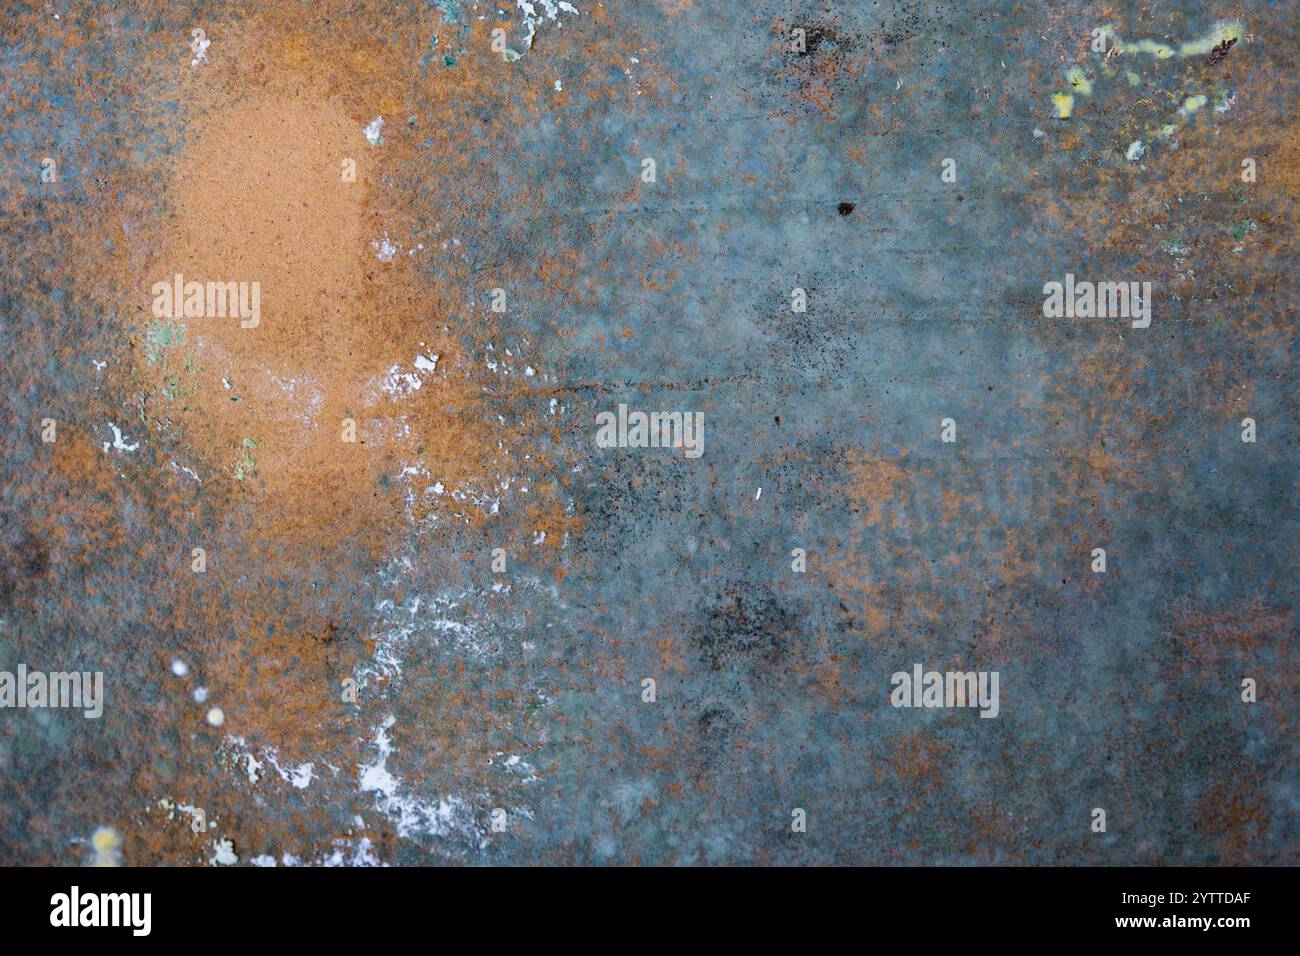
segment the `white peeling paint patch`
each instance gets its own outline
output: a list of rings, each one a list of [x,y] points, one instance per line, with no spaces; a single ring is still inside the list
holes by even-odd
[[[223,749],[232,752],[232,758],[236,764],[243,766],[251,784],[256,784],[263,776],[263,770],[268,765],[285,782],[299,789],[306,789],[315,778],[314,763],[303,763],[297,766],[286,767],[280,763],[278,751],[272,747],[262,747],[255,753],[243,736],[227,735],[223,744]]]
[[[449,641],[458,653],[484,660],[504,652],[523,636],[525,618],[501,614],[490,598],[491,593],[501,593],[496,586],[483,590],[473,588],[434,596],[416,595],[397,605],[390,597],[377,601],[374,607],[375,619],[370,631],[375,646],[371,658],[358,666],[354,674],[360,688],[394,689],[402,675],[404,662],[408,656],[427,654],[429,646],[438,647]],[[534,576],[518,576],[513,582],[517,589],[547,595],[561,611],[566,609],[555,587]],[[396,559],[388,565],[381,579],[392,584],[401,580],[403,559]]]
[[[1141,140],[1136,140],[1128,146],[1126,153],[1126,158],[1130,161],[1137,161],[1142,157],[1145,151],[1145,146]]]
[[[276,759],[276,752],[272,749],[266,753],[267,761],[282,779],[298,789],[304,789],[308,787],[314,778],[314,763],[304,763],[294,767],[283,768]]]
[[[373,867],[379,867],[384,865],[378,858],[374,852],[373,844],[369,838],[361,838],[355,845],[336,850],[328,856],[323,857],[317,861],[316,865],[327,867],[351,866],[356,867],[368,866]],[[351,851],[345,854],[345,850]]]
[[[204,36],[194,36],[191,41],[190,45],[191,51],[195,53],[195,57],[191,60],[191,67],[195,68],[199,63],[207,61],[207,50],[211,45],[211,41]]]
[[[201,478],[191,469],[186,466],[180,465],[173,460],[168,462],[175,473],[183,472],[193,478],[198,483],[202,484]]]
[[[368,142],[373,146],[377,146],[382,144],[382,129],[384,122],[383,116],[378,116],[363,128],[363,132]]]
[[[414,372],[404,372],[399,364],[393,364],[378,381],[378,388],[391,399],[396,400],[414,393],[422,387],[425,380]],[[436,354],[416,354],[413,364],[416,371],[432,374],[436,371],[440,356]],[[374,389],[374,379],[369,388]]]
[[[273,867],[280,865],[287,867],[298,867],[308,865],[328,867],[350,866],[355,867],[382,867],[387,865],[378,858],[371,838],[350,836],[346,838],[337,838],[332,841],[334,849],[316,857],[314,861],[305,861],[290,853],[283,853],[278,864],[273,854],[265,853],[258,855],[250,861],[254,866]],[[355,827],[365,828],[365,821],[359,816],[355,816],[353,820]]]
[[[336,849],[327,854],[319,856],[313,861],[309,863],[289,853],[282,854],[280,865],[287,867],[299,867],[309,865],[323,867],[382,867],[387,866],[377,856],[372,842],[369,838],[363,837],[353,843],[343,840],[334,840]],[[250,860],[255,866],[270,867],[278,866],[274,856],[266,853]]]
[[[506,769],[519,776],[522,783],[533,783],[540,779],[532,765],[518,755],[511,755],[502,762],[502,766]],[[503,752],[498,752],[497,757],[503,756]]]
[[[229,839],[224,839],[212,842],[216,854],[209,862],[217,865],[233,865],[238,863],[238,857],[235,852],[233,842]]]
[[[185,804],[178,805],[168,798],[162,798],[157,801],[160,808],[167,812],[168,821],[174,820],[177,812],[188,814],[190,818],[190,825],[192,830],[195,820],[201,818],[202,811],[193,805]],[[215,821],[206,821],[208,829],[216,826]]]
[[[256,784],[261,776],[264,764],[249,750],[246,739],[241,736],[227,735],[223,742],[223,749],[228,749],[236,751],[232,758],[235,764],[242,767],[248,778],[250,784]]]
[[[357,674],[358,683],[363,689],[379,679],[400,677],[405,648],[410,644],[429,639],[436,643],[439,635],[447,635],[454,639],[459,648],[481,654],[486,651],[486,644],[473,625],[449,617],[459,606],[459,599],[439,596],[431,601],[424,615],[420,614],[424,601],[418,595],[399,605],[387,598],[380,600],[375,607],[377,616],[374,652],[370,660],[359,668]]]
[[[393,365],[389,369],[382,380],[381,387],[385,393],[395,398],[399,398],[419,390],[423,386],[423,381],[418,375],[402,372],[399,365]]]
[[[561,12],[574,15],[579,15],[578,9],[564,0],[516,0],[516,5],[522,14],[522,22],[526,32],[522,44],[526,52],[531,49],[538,26],[547,21],[553,22],[562,27],[563,21],[558,18]],[[540,14],[537,7],[541,7]]]
[[[129,444],[124,440],[124,436],[115,423],[109,421],[108,425],[111,429],[114,435],[114,439],[111,443],[107,442],[102,443],[103,450],[106,454],[110,447],[116,450],[128,452],[138,449],[139,443],[133,443]]]
[[[394,776],[386,767],[387,759],[395,753],[387,731],[397,720],[389,714],[375,731],[373,745],[377,752],[373,762],[362,765],[358,772],[361,792],[374,794],[376,807],[393,821],[400,836],[406,838],[425,836],[445,836],[453,832],[460,832],[475,836],[480,846],[486,846],[486,841],[474,818],[473,810],[464,800],[455,796],[434,800],[425,800],[407,793],[400,779]]]
[[[372,240],[371,244],[372,248],[376,250],[376,258],[382,262],[389,262],[396,256],[399,251],[399,247],[393,244],[386,233],[381,240]]]

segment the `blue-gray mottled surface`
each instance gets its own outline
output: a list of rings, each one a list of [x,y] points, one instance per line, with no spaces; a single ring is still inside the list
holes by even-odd
[[[536,550],[524,500],[506,495],[498,514],[430,535],[416,522],[387,529],[381,558],[341,543],[310,589],[263,566],[254,585],[216,584],[218,598],[284,604],[286,619],[338,621],[314,714],[333,732],[231,744],[167,678],[158,656],[203,660],[210,636],[178,632],[156,608],[173,599],[164,555],[211,517],[198,490],[183,518],[173,500],[96,484],[96,556],[89,568],[59,559],[83,514],[42,479],[40,419],[105,419],[120,396],[95,392],[95,368],[69,358],[124,349],[111,318],[81,305],[74,267],[91,268],[94,252],[48,242],[49,222],[93,221],[98,198],[86,182],[135,149],[155,154],[129,78],[152,15],[120,20],[92,45],[62,53],[113,73],[108,107],[41,85],[39,42],[5,29],[0,50],[6,88],[50,97],[46,111],[5,105],[0,160],[7,177],[32,176],[42,149],[65,149],[70,204],[28,199],[7,205],[0,251],[6,286],[0,334],[7,401],[0,665],[106,666],[118,705],[96,726],[64,714],[0,713],[0,855],[8,862],[76,860],[94,827],[113,825],[128,863],[210,861],[213,840],[229,837],[242,862],[908,863],[1295,863],[1297,845],[1295,580],[1296,498],[1294,13],[1280,2],[1234,8],[1245,35],[1221,58],[1094,53],[1093,27],[1177,45],[1207,35],[1230,13],[1210,4],[686,3],[604,4],[542,27],[493,108],[457,107],[465,203],[449,210],[436,194],[438,146],[415,144],[412,163],[380,188],[411,201],[411,227],[463,237],[458,293],[479,301],[496,356],[512,346],[548,377],[546,390],[495,393],[481,413],[485,441],[500,416],[531,435],[522,482],[552,484],[575,521],[561,546]],[[703,412],[704,456],[595,446],[596,415],[618,406]],[[1044,318],[1043,285],[1069,273],[1102,281],[1151,281],[1154,321]],[[891,707],[890,674],[924,668],[999,672],[1000,714]],[[317,773],[304,789],[237,756],[275,746]],[[157,810],[159,799],[205,807],[221,826],[204,840]],[[509,314],[492,318],[482,264],[514,269]],[[1052,103],[1074,65],[1092,78],[1065,120]],[[431,7],[376,19],[400,34],[444,15]],[[362,701],[338,710],[333,682],[362,674]],[[178,37],[210,10],[195,2],[163,19]],[[145,488],[165,454],[119,463]],[[559,81],[571,98],[538,104],[519,93]],[[490,550],[512,552],[505,576],[492,573]],[[491,830],[492,808],[507,810],[508,832]],[[1258,682],[1258,702],[1242,701],[1242,678]],[[1211,99],[1202,111],[1178,109],[1200,91]],[[1259,163],[1255,183],[1239,177],[1245,156]],[[491,357],[466,329],[465,354]],[[805,30],[806,51],[790,52],[792,29]],[[230,24],[261,13],[232,6]],[[455,69],[488,68],[466,53]],[[444,266],[415,265],[429,283]]]

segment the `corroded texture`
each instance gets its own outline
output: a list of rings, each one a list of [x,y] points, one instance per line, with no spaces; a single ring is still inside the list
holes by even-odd
[[[15,5],[0,20],[3,491],[0,495],[0,669],[103,670],[108,698],[100,720],[61,710],[0,710],[0,861],[89,863],[97,827],[113,827],[127,865],[225,863],[1296,863],[1296,217],[1295,18],[1285,3],[999,4],[588,3],[538,19],[530,49],[520,11],[470,3]],[[177,271],[196,279],[261,280],[263,325],[245,331],[228,319],[155,320],[150,286]],[[1001,673],[1001,714],[892,709],[889,677],[913,665]],[[596,447],[595,416],[620,404],[704,412],[705,455]],[[1044,318],[1042,286],[1065,275],[1154,284],[1153,322]],[[1226,19],[1243,25],[1238,42],[1203,53],[1195,44]],[[1092,51],[1092,29],[1107,25],[1112,55]],[[1091,573],[1092,548],[1107,549],[1107,573]],[[1258,681],[1259,702],[1242,703],[1242,678]],[[791,833],[791,809],[807,810],[807,833]],[[496,26],[519,57],[491,51]],[[939,421],[952,417],[959,440],[941,443]],[[792,288],[807,290],[807,312],[790,311]]]

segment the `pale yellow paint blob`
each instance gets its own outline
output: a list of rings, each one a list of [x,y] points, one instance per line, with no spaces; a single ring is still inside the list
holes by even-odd
[[[1218,45],[1231,40],[1240,40],[1245,34],[1244,23],[1235,21],[1218,21],[1207,35],[1197,40],[1184,43],[1179,50],[1179,55],[1183,57],[1194,56],[1208,56]]]
[[[114,828],[106,826],[100,826],[94,833],[91,840],[95,853],[91,865],[97,867],[117,867],[121,865],[120,848],[122,844],[122,837]]]
[[[1157,59],[1182,58],[1193,56],[1207,56],[1219,45],[1230,40],[1239,40],[1246,35],[1244,23],[1238,20],[1217,21],[1206,34],[1194,40],[1184,42],[1175,48],[1167,44],[1147,39],[1129,42],[1119,37],[1113,26],[1109,25],[1103,28],[1114,49],[1123,54],[1149,54]]]
[[[1112,24],[1102,28],[1110,42],[1111,51],[1122,54],[1147,54],[1158,60],[1210,55],[1216,48],[1229,41],[1254,38],[1246,34],[1245,24],[1239,20],[1222,20],[1217,22],[1201,37],[1174,45],[1147,39],[1127,42],[1121,38]],[[1204,93],[1185,97],[1175,122],[1167,123],[1148,131],[1148,139],[1171,137],[1210,101]],[[1092,85],[1081,67],[1075,67],[1068,70],[1067,77],[1071,89],[1082,97],[1093,93]],[[1071,118],[1074,103],[1074,95],[1060,91],[1051,97],[1060,119]],[[1231,99],[1227,94],[1216,94],[1215,109],[1223,113],[1230,107]],[[1125,70],[1125,77],[1130,87],[1138,87],[1142,81],[1139,73],[1134,70]],[[1111,73],[1103,62],[1103,75],[1109,77]]]

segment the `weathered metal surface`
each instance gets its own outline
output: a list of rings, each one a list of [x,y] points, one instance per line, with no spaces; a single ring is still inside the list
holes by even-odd
[[[7,863],[1113,863],[1296,862],[1295,17],[1287,3],[728,3],[524,4],[506,9],[462,3],[8,4],[0,24],[3,487],[0,511],[0,669],[103,672],[103,712],[0,709],[0,859]],[[891,675],[914,667],[999,673],[999,710],[891,707]],[[597,414],[635,409],[703,413],[703,454],[597,445]],[[1044,315],[1045,283],[1151,282],[1150,322]],[[153,315],[154,282],[259,281],[259,320]]]

